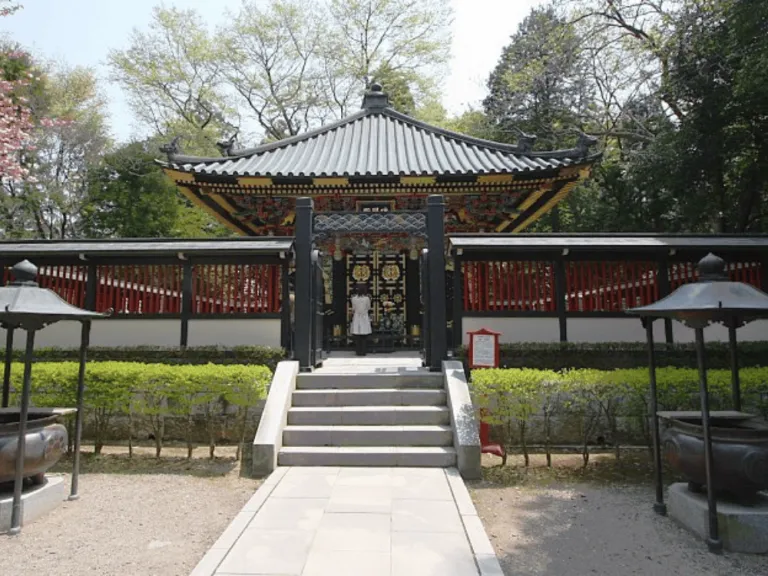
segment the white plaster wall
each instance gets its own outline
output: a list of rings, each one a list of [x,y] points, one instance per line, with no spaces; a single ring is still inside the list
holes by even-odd
[[[281,319],[197,319],[189,321],[188,345],[192,347],[197,346],[258,346],[281,347]]]
[[[646,332],[639,318],[567,318],[567,336],[568,342],[581,343],[624,342],[646,342]],[[665,342],[664,321],[655,321],[654,326],[654,338],[656,342]]]
[[[739,342],[756,341],[764,341],[768,340],[768,320],[760,320],[748,324],[737,331],[737,338]],[[689,328],[677,321],[672,321],[674,343],[686,343],[693,342],[695,338],[694,330]],[[707,327],[704,331],[705,341],[713,341],[728,342],[728,329],[720,324]]]
[[[462,337],[463,344],[467,346],[469,342],[468,332],[485,328],[502,333],[499,339],[500,343],[537,342],[559,342],[559,324],[557,318],[536,318],[518,317],[514,318],[494,317],[471,317],[465,316],[462,320],[462,328],[464,333]]]
[[[94,322],[91,334],[91,345],[99,347],[124,347],[141,346],[178,347],[180,343],[181,323],[180,319],[147,319],[121,320],[106,320]]]
[[[160,319],[124,320],[99,320],[92,323],[90,346],[105,347],[153,346],[168,347],[179,347],[181,324],[179,319]],[[78,348],[80,344],[81,326],[79,322],[62,321],[51,325],[36,333],[35,348]],[[14,337],[14,349],[21,349],[25,348],[26,332],[17,330]],[[5,340],[5,330],[0,329],[1,345]]]
[[[463,317],[463,345],[469,345],[467,332],[485,328],[501,333],[500,343],[535,342],[559,342],[559,327],[557,318],[527,318],[473,317]],[[638,318],[567,318],[567,332],[568,342],[598,343],[603,342],[646,342],[645,330]],[[750,341],[768,341],[768,319],[749,323],[738,331],[738,340],[743,342]],[[694,332],[677,321],[672,321],[674,343],[688,343],[694,341]],[[717,325],[705,328],[705,340],[728,342],[728,331],[725,327]],[[665,342],[664,322],[658,319],[654,324],[654,340],[659,343]]]

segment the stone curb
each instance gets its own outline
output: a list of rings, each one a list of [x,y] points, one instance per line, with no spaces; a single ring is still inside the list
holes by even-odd
[[[288,412],[292,403],[292,395],[295,390],[297,377],[299,370],[299,363],[295,361],[281,361],[278,365],[274,373],[257,431],[252,446],[252,459],[251,472],[256,477],[266,476],[277,469],[278,454],[283,444],[283,431],[287,424]]]
[[[443,361],[443,369],[446,395],[451,417],[458,470],[464,479],[478,479],[482,477],[481,462],[481,445],[479,435],[479,423],[475,413],[462,363],[457,361]]]
[[[472,499],[458,470],[454,468],[444,470],[466,534],[473,552],[480,576],[504,576],[500,564],[490,541],[474,506]]]
[[[221,563],[265,502],[279,482],[288,471],[288,467],[281,467],[272,472],[269,476],[259,487],[254,494],[211,547],[192,571],[189,576],[213,576]]]

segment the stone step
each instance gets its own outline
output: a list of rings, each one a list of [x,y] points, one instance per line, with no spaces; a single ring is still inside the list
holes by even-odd
[[[418,372],[411,374],[299,374],[296,383],[297,390],[322,389],[444,389],[444,379],[442,373]]]
[[[391,388],[366,390],[362,389],[336,390],[298,390],[293,393],[292,400],[293,407],[361,406],[446,406],[446,395],[444,390],[435,390],[399,389]]]
[[[419,467],[450,467],[456,465],[456,453],[453,447],[360,447],[356,446],[328,447],[299,446],[301,447],[283,447],[278,454],[278,465],[283,466],[396,466]]]
[[[445,425],[450,424],[450,410],[444,406],[351,406],[341,407],[331,406],[329,407],[293,407],[288,410],[288,425],[438,425]]]
[[[431,446],[452,446],[453,442],[452,430],[450,426],[431,425],[423,426],[297,426],[289,425],[283,431],[283,446],[290,446]]]

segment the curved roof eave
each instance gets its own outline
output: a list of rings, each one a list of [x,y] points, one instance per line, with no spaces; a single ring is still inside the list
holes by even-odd
[[[368,177],[377,175],[424,176],[508,174],[544,171],[567,165],[592,163],[602,156],[601,152],[589,154],[585,147],[545,152],[521,151],[519,146],[484,140],[428,124],[388,107],[362,110],[338,121],[309,132],[221,157],[198,157],[168,152],[168,161],[157,161],[163,167],[188,172],[223,176],[290,177],[316,177],[321,176]],[[288,164],[294,168],[287,173],[278,167],[284,163],[277,160],[270,162],[268,154],[291,155],[290,148],[299,145],[311,147],[320,146],[329,138],[338,139],[336,132],[341,130],[342,139],[349,130],[348,138],[360,137],[359,130],[352,132],[350,126],[361,120],[363,129],[371,130],[371,118],[382,116],[391,123],[396,123],[401,128],[391,130],[391,137],[406,150],[414,145],[410,140],[397,141],[406,138],[415,139],[434,148],[436,140],[441,142],[441,149],[435,151],[444,153],[446,146],[453,149],[453,158],[446,154],[435,166],[418,166],[425,169],[414,169],[413,165],[425,164],[417,157],[406,155],[405,164],[398,162],[397,170],[360,169],[359,163],[348,163],[349,170],[338,170],[341,166],[335,164],[333,174],[312,163],[303,166],[294,160]],[[497,154],[507,159],[509,166],[505,167],[495,159]],[[261,157],[266,165],[259,169],[253,165]],[[377,145],[378,133],[370,136],[372,145]],[[463,160],[456,163],[456,151]],[[517,169],[513,164],[523,164]],[[495,167],[487,169],[488,164]]]

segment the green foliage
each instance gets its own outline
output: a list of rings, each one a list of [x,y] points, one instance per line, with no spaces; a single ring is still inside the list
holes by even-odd
[[[592,368],[602,370],[611,370],[623,368],[647,368],[648,354],[645,343],[630,343],[517,343],[500,345],[500,366],[507,368],[521,368],[563,370],[575,368]],[[656,344],[656,360],[658,366],[675,366],[683,368],[694,368],[696,364],[696,356],[693,344]],[[744,367],[764,366],[768,357],[768,342],[762,342],[743,342],[738,345],[740,365]],[[730,366],[730,357],[727,343],[709,342],[706,344],[707,362],[710,368],[726,368]],[[467,371],[467,348],[462,346],[457,352],[457,357],[464,361]]]
[[[489,119],[496,129],[498,138],[504,141],[515,141],[521,131],[536,135],[541,149],[550,150],[564,148],[575,142],[575,129],[580,124],[590,97],[586,71],[587,64],[574,27],[556,13],[552,7],[533,9],[512,37],[509,45],[504,48],[499,62],[488,80],[489,94],[483,104]]]
[[[230,348],[224,348],[212,346],[206,347],[171,348],[146,346],[148,347],[112,347],[106,348],[94,347],[88,348],[88,358],[90,362],[103,362],[107,361],[178,365],[183,364],[197,365],[210,363],[215,364],[233,364],[264,365],[270,370],[274,370],[278,363],[285,358],[285,351],[281,348],[250,346],[242,346]],[[34,351],[36,362],[64,362],[77,360],[79,356],[79,349],[51,348],[41,348]],[[15,350],[14,359],[20,362],[23,358],[23,351]]]
[[[650,412],[649,374],[647,369],[623,369],[608,371],[589,369],[566,370],[561,372],[546,370],[509,368],[511,369],[477,369],[472,373],[471,386],[475,404],[482,419],[490,424],[509,427],[527,421],[540,412],[546,418],[556,404],[561,412],[578,418],[585,467],[589,460],[589,444],[597,427],[602,425],[608,432],[609,438],[619,457],[621,441],[618,418],[635,418],[643,424],[646,440],[650,442],[647,423]],[[659,411],[700,410],[698,369],[665,367],[656,371]],[[743,410],[765,416],[768,412],[768,367],[754,367],[740,370]],[[712,369],[708,371],[708,388],[712,410],[731,409],[731,370]]]
[[[132,142],[102,157],[99,163],[93,167],[89,176],[88,191],[83,212],[83,230],[87,236],[97,238],[149,238],[221,236],[225,234],[224,228],[181,197],[175,185],[164,173],[156,162],[157,146],[153,140],[142,142]]]
[[[193,445],[191,439],[191,426],[195,417],[201,413],[205,415],[207,425],[220,420],[227,404],[239,408],[237,420],[241,439],[248,409],[258,404],[266,395],[272,372],[267,366],[225,365],[206,364],[180,366],[107,361],[90,363],[86,370],[84,402],[88,424],[93,432],[96,452],[100,452],[117,416],[129,416],[131,423],[131,436],[135,420],[155,439],[157,457],[161,455],[167,418],[185,418],[189,456]],[[75,407],[79,364],[75,362],[36,362],[32,368],[31,405],[51,407]],[[23,364],[13,363],[12,368],[12,401],[17,403],[23,375]],[[211,432],[211,458],[215,444],[214,426],[208,425]]]
[[[474,402],[484,420],[490,423],[507,426],[507,438],[511,438],[511,424],[516,425],[527,466],[529,461],[526,439],[527,424],[532,415],[539,411],[545,400],[546,392],[549,388],[546,383],[557,379],[555,372],[514,369],[486,369],[475,372],[472,378]]]

